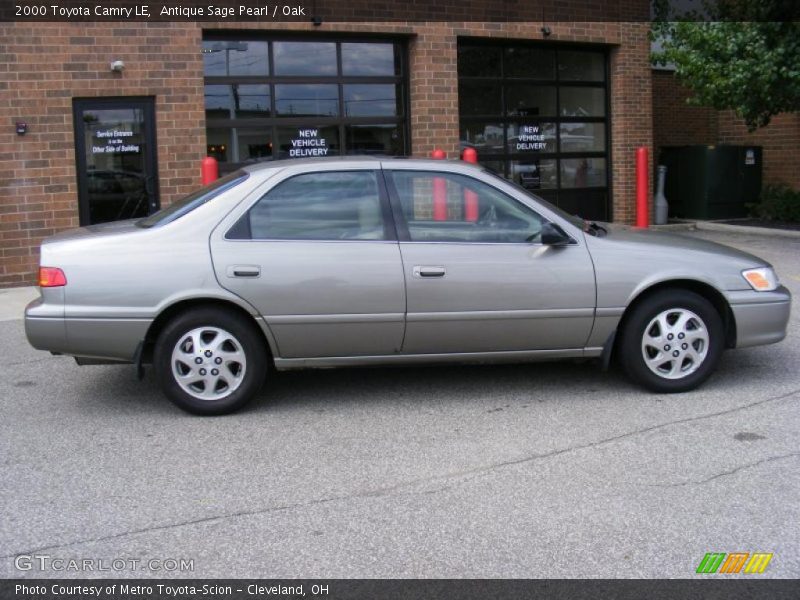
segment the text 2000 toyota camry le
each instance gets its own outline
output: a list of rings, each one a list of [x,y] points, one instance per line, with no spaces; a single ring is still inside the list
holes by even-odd
[[[196,413],[217,414],[235,410],[257,394],[271,365],[278,369],[455,361],[512,361],[578,357],[617,357],[632,380],[655,392],[681,392],[697,387],[712,373],[724,349],[777,342],[785,337],[791,298],[767,262],[731,248],[685,237],[582,222],[479,167],[457,162],[348,158],[265,163],[238,171],[145,219],[78,228],[46,240],[41,249],[40,297],[26,308],[27,339],[38,349],[75,356],[79,364],[103,362],[152,363],[165,394],[180,407]]]

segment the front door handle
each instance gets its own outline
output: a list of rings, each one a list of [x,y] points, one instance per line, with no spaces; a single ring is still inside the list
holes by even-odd
[[[227,277],[246,278],[256,278],[260,276],[260,267],[256,265],[234,265],[227,268]]]
[[[415,266],[413,269],[413,273],[414,277],[423,278],[440,278],[445,276],[446,272],[445,268],[440,266]]]

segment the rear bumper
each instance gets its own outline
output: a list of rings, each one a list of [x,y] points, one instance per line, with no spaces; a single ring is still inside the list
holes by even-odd
[[[791,310],[791,293],[783,286],[771,292],[757,292],[753,291],[733,292],[729,294],[729,301],[736,325],[736,348],[768,344],[779,342],[785,338]]]
[[[63,288],[50,288],[46,291],[49,297],[45,299],[44,294],[28,304],[25,310],[24,325],[27,339],[34,348],[59,353],[64,352],[66,345],[66,331],[64,317]]]
[[[140,341],[144,339],[152,320],[148,319],[109,319],[65,318],[40,298],[30,303],[25,312],[25,330],[28,341],[36,349],[79,357],[120,361],[133,361]]]

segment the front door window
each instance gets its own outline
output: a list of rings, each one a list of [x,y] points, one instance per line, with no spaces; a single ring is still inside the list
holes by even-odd
[[[452,173],[438,173],[397,170],[392,172],[392,179],[399,201],[404,223],[408,230],[408,239],[413,242],[431,242],[528,243],[538,241],[543,219],[529,208],[491,186],[472,178]]]

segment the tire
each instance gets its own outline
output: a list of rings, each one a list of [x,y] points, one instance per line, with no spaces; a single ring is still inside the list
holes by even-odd
[[[255,329],[255,325],[236,313],[213,307],[204,307],[188,311],[172,319],[159,335],[154,348],[153,362],[156,376],[165,395],[182,410],[199,415],[221,415],[236,411],[252,399],[260,390],[267,370],[268,358],[264,342]]]
[[[656,293],[636,305],[624,322],[618,347],[620,364],[631,379],[649,390],[659,393],[677,393],[692,390],[704,382],[715,370],[724,348],[724,328],[721,316],[710,302],[698,294],[684,290],[665,290]]]

